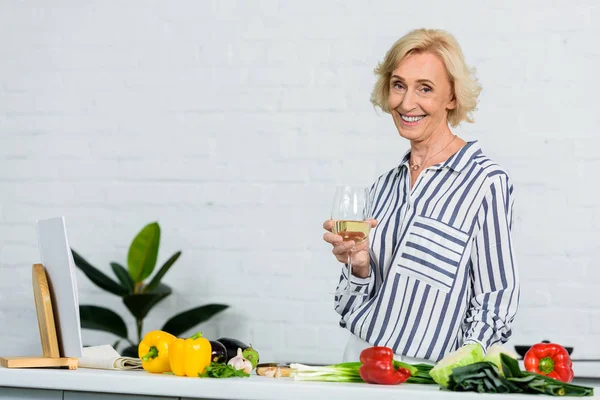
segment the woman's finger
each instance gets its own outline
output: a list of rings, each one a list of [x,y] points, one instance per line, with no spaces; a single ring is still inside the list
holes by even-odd
[[[368,241],[364,241],[359,244],[355,246],[355,252],[364,251],[368,251],[369,246]]]
[[[377,220],[373,219],[366,219],[368,220],[364,220],[370,222],[371,226],[371,228],[373,228],[377,226],[378,222]]]
[[[339,244],[339,243],[343,242],[343,239],[340,235],[336,235],[330,232],[325,232],[323,235],[323,239],[327,242],[333,245]]]
[[[333,221],[331,220],[326,220],[323,224],[323,228],[329,231],[331,231],[331,230],[333,226]]]
[[[353,246],[353,241],[348,241],[350,242],[344,242],[334,246],[332,250],[332,254],[338,255],[347,254],[351,250]]]

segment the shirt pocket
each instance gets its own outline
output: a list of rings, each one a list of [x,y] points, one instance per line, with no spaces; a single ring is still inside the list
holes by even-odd
[[[468,234],[442,222],[428,217],[417,216],[409,233],[398,262],[397,271],[402,274],[410,276],[443,292],[448,293],[452,287],[469,238]]]

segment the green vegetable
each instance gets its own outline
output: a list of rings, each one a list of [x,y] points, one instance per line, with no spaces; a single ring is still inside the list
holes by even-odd
[[[482,347],[479,344],[473,343],[464,346],[454,352],[450,353],[436,364],[429,372],[430,375],[435,382],[444,387],[448,386],[449,377],[455,368],[479,362],[483,360],[484,356]]]
[[[255,369],[259,361],[259,354],[254,348],[253,349],[251,343],[249,348],[243,349],[242,356],[252,364],[252,368]]]
[[[504,377],[500,373],[499,367],[490,362],[480,362],[456,368],[449,377],[448,390],[457,391],[473,391],[481,393],[517,393],[546,394],[554,396],[574,396],[578,397],[593,396],[593,388],[569,384],[541,375],[520,370],[518,362],[508,355],[501,353],[500,356]]]
[[[518,355],[511,351],[504,348],[500,344],[495,344],[490,347],[487,352],[483,360],[483,361],[487,361],[492,363],[496,365],[501,375],[503,375],[502,366],[500,355],[505,354],[515,359],[515,361],[518,357]]]
[[[503,379],[498,368],[494,363],[488,362],[478,362],[464,366],[455,368],[449,378],[447,389],[453,391],[473,391],[481,393],[521,393],[524,391],[518,386],[506,379]]]
[[[295,380],[306,381],[317,381],[340,382],[363,382],[363,381],[359,374],[360,362],[349,362],[332,365],[322,366],[313,366],[296,363],[289,364],[292,371],[291,375]]]
[[[211,362],[210,366],[207,366],[204,372],[198,375],[203,378],[219,378],[242,377],[248,377],[251,375],[241,370],[236,370],[233,366],[221,363]]]
[[[314,366],[295,363],[289,364],[292,371],[291,375],[295,380],[306,381],[348,382],[364,382],[360,376],[359,372],[362,362],[348,362],[338,364],[323,366]],[[411,377],[404,383],[410,383],[431,384],[435,383],[428,372],[434,367],[427,364],[408,364],[394,360],[394,367],[398,368],[402,367],[408,369],[411,373]]]
[[[429,364],[412,364],[411,366],[418,370],[414,374],[411,370],[411,377],[404,383],[432,384],[436,383],[431,376],[430,373],[434,366]],[[397,361],[395,361],[394,365],[398,368]]]

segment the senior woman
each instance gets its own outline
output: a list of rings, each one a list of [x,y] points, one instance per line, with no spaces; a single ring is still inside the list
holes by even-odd
[[[410,32],[395,43],[375,70],[378,78],[371,96],[372,103],[391,115],[399,134],[410,142],[410,148],[397,167],[379,177],[370,189],[373,221],[369,240],[357,245],[353,252],[353,273],[349,282],[361,296],[341,295],[335,297],[335,309],[341,316],[340,325],[352,332],[344,353],[344,361],[357,361],[362,349],[375,345],[391,347],[398,358],[408,362],[435,362],[466,344],[477,343],[485,350],[493,344],[506,342],[511,334],[511,325],[519,304],[519,282],[511,234],[513,219],[513,186],[506,172],[484,154],[476,141],[466,142],[450,130],[464,121],[470,122],[481,89],[471,69],[466,65],[462,51],[454,37],[445,31],[420,29]],[[342,241],[341,236],[331,233],[332,220],[324,222],[324,240],[332,244],[338,262],[345,263],[354,243]],[[348,279],[346,266],[342,266],[339,288],[345,287]]]

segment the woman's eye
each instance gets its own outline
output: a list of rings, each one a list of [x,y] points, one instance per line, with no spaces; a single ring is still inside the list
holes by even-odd
[[[422,88],[422,91],[425,93],[429,93],[433,90],[429,87],[426,86]]]
[[[392,84],[393,88],[399,89],[403,89],[403,87],[401,83],[397,82],[396,82]]]

